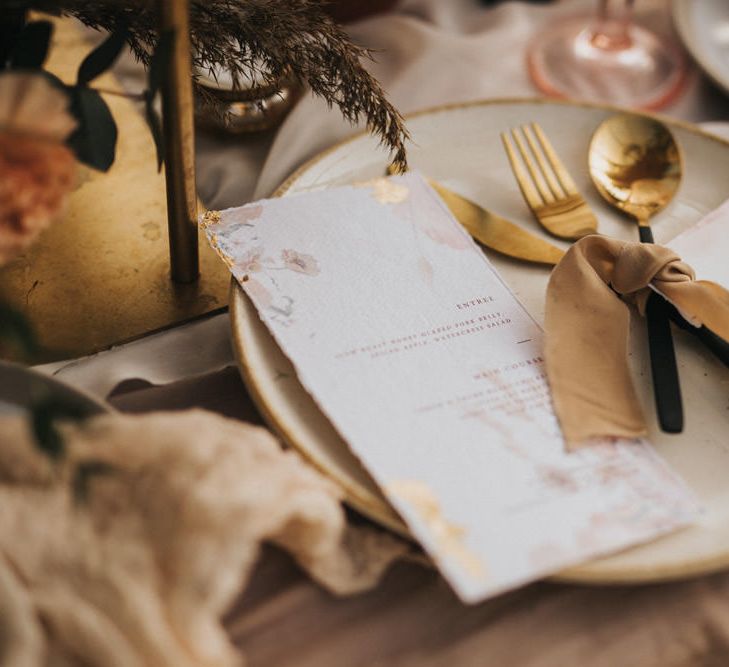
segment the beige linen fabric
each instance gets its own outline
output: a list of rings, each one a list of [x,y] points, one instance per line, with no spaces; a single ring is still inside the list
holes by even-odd
[[[636,437],[646,435],[645,420],[628,370],[627,351],[630,312],[627,304],[635,304],[642,313],[651,288],[663,295],[695,326],[704,325],[725,339],[729,339],[729,292],[719,285],[708,281],[696,281],[693,270],[671,250],[663,246],[622,241],[595,235],[581,239],[572,246],[551,275],[547,291],[545,322],[545,362],[556,412],[569,448],[573,448],[593,438],[609,436]]]
[[[387,534],[347,526],[336,487],[322,478],[291,452],[284,453],[268,431],[197,410],[181,413],[156,413],[144,416],[109,415],[96,418],[81,426],[65,426],[66,456],[55,466],[35,448],[23,417],[6,417],[0,424],[0,664],[21,667],[80,664],[103,667],[240,665],[240,655],[219,622],[247,580],[263,539],[285,547],[314,578],[336,593],[352,593],[373,585],[390,562],[409,548]],[[80,464],[91,461],[109,464],[114,470],[90,477],[85,500],[79,501],[72,491],[74,475]]]

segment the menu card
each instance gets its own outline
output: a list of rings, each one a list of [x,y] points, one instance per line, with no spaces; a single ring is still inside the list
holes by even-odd
[[[295,366],[299,379],[371,474],[463,601],[474,602],[587,559],[651,539],[690,523],[697,509],[691,494],[645,442],[610,441],[567,454],[551,404],[542,358],[542,332],[499,276],[491,264],[420,175],[408,175],[259,202],[207,216],[204,222],[210,241],[230,267],[279,345]]]

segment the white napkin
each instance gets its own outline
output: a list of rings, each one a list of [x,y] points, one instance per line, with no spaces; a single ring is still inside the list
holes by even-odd
[[[221,370],[235,363],[230,342],[229,314],[225,313],[193,322],[85,357],[37,366],[37,370],[56,377],[71,385],[100,398],[107,398],[114,389],[125,380],[140,379],[157,386]]]

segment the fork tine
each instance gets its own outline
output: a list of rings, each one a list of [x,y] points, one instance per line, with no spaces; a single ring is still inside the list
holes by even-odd
[[[522,130],[527,141],[545,179],[549,188],[554,196],[556,200],[563,199],[566,195],[558,181],[553,170],[546,160],[543,154],[534,138],[533,131],[529,126],[523,126]]]
[[[554,171],[562,187],[567,195],[578,195],[578,191],[576,186],[562,162],[557,155],[554,149],[541,128],[535,121],[532,125],[532,127],[542,148]]]
[[[540,194],[545,204],[553,203],[555,200],[554,196],[547,186],[541,174],[535,165],[528,150],[521,137],[518,130],[515,128],[511,131],[513,139],[516,143],[522,158],[532,178],[533,182]]]
[[[543,203],[538,191],[533,185],[532,181],[519,160],[508,136],[505,132],[501,132],[500,135],[514,175],[525,199],[531,209],[540,207]]]

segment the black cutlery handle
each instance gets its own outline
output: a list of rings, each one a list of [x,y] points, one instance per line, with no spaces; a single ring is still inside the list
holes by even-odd
[[[693,326],[683,318],[677,309],[671,304],[667,302],[666,307],[669,317],[674,324],[694,336],[704,344],[725,366],[729,367],[729,341],[725,340],[704,326],[698,327]]]
[[[673,305],[664,300],[663,308],[674,323],[678,326],[696,337],[725,365],[729,368],[729,342],[723,339],[705,327],[695,327],[690,324],[684,319]],[[653,243],[654,241],[651,228],[647,226],[639,226],[640,241],[646,243]]]
[[[663,431],[670,433],[680,433],[683,429],[684,416],[678,371],[668,312],[665,299],[656,293],[651,293],[646,304],[646,317],[651,368],[656,408],[660,425]]]
[[[654,238],[652,233],[652,229],[648,226],[641,225],[639,228],[639,238],[642,243],[654,243]]]
[[[651,293],[646,304],[646,315],[650,361],[656,408],[661,429],[669,433],[680,433],[683,429],[683,410],[678,371],[666,299],[655,293]],[[651,228],[646,225],[639,225],[639,238],[642,243],[655,243]]]

